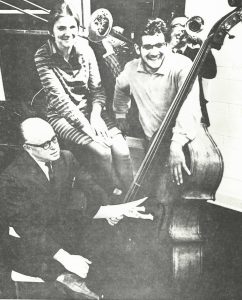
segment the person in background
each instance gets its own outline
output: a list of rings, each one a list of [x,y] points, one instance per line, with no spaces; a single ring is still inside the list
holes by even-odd
[[[39,277],[45,281],[54,283],[57,289],[62,291],[72,299],[72,297],[86,297],[90,299],[100,299],[97,295],[88,289],[84,281],[88,274],[90,268],[95,268],[95,264],[90,261],[89,252],[86,247],[86,240],[89,226],[91,219],[106,218],[111,226],[117,224],[124,216],[138,218],[152,218],[151,214],[143,214],[144,208],[139,206],[145,199],[137,200],[129,203],[116,205],[106,205],[108,196],[103,189],[94,182],[91,176],[84,167],[79,165],[70,151],[61,151],[56,134],[50,124],[39,118],[29,118],[21,123],[21,129],[23,140],[23,151],[4,171],[0,176],[1,204],[1,229],[6,228],[1,237],[1,244],[6,247],[6,254],[4,258],[10,259],[12,255],[11,268],[24,274]],[[9,242],[8,226],[13,227],[18,237],[14,239],[13,243]],[[102,256],[97,258],[102,261]]]
[[[68,4],[64,2],[59,2],[51,11],[49,17],[49,30],[52,36],[35,54],[35,61],[38,73],[47,98],[47,108],[46,119],[53,127],[57,134],[68,148],[75,152],[78,158],[81,157],[84,162],[88,161],[96,174],[99,174],[98,181],[106,190],[110,194],[115,190],[119,194],[127,191],[133,180],[133,173],[129,150],[127,145],[120,131],[110,119],[107,114],[106,109],[106,97],[102,85],[95,55],[84,39],[78,36],[79,30],[79,20],[73,12]],[[117,182],[114,179],[113,172],[116,176]]]
[[[114,116],[113,109],[113,103],[114,91],[116,79],[120,74],[123,70],[126,64],[127,63],[137,57],[134,47],[134,42],[131,38],[123,28],[118,26],[115,26],[111,29],[116,32],[125,38],[125,41],[109,35],[103,39],[101,43],[96,44],[92,46],[94,50],[97,55],[102,80],[107,96],[107,108],[110,115]],[[134,137],[143,137],[144,135],[143,130],[138,119],[138,112],[136,103],[132,100],[131,106],[129,112],[127,116],[128,122],[127,130],[122,134]]]
[[[197,37],[189,35],[186,30],[186,25],[188,18],[184,16],[180,17],[177,17],[172,20],[170,26],[170,39],[169,44],[173,52],[177,52],[182,54],[188,57],[193,61],[195,58],[199,50],[202,43],[201,39]],[[216,77],[217,72],[217,68],[215,59],[211,51],[209,51],[205,60],[202,66],[198,77],[200,90],[200,103],[202,114],[202,123],[206,125],[207,127],[210,126],[210,122],[206,105],[208,101],[205,98],[203,87],[202,78],[208,79],[212,79]]]
[[[105,89],[108,101],[107,106],[108,111],[111,115],[113,112],[112,108],[114,89],[116,79],[123,69],[126,63],[135,57],[133,43],[130,37],[126,38],[125,29],[119,26],[115,26],[111,29],[125,38],[130,41],[130,43],[113,36],[110,34],[103,38],[101,42],[97,43],[90,43],[96,55],[99,66],[101,78]]]

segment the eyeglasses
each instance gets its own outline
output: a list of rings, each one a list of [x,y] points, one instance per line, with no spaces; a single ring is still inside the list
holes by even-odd
[[[149,44],[146,44],[142,45],[142,49],[143,48],[146,50],[152,50],[154,46],[156,48],[161,48],[167,45],[167,43],[158,43],[153,45]]]
[[[37,147],[41,147],[42,148],[45,150],[49,149],[51,145],[51,143],[52,143],[56,144],[58,141],[57,137],[58,136],[54,135],[51,140],[50,140],[38,145],[36,144],[34,144],[26,143],[26,145]]]

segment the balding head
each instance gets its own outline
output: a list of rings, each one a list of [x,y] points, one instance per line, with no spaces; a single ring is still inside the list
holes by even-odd
[[[55,137],[55,133],[53,129],[49,123],[42,119],[38,118],[30,118],[23,121],[21,125],[21,130],[24,141],[24,145],[23,146],[26,151],[32,156],[39,160],[44,161],[50,161],[55,160],[59,158],[59,151],[60,151],[57,139],[52,139]],[[50,143],[48,149],[44,149],[43,145],[46,143]]]
[[[54,131],[49,123],[44,120],[40,118],[28,118],[22,122],[21,127],[22,136],[23,136],[25,142],[35,144],[39,144],[43,143],[46,139],[46,135],[50,134],[54,135]]]
[[[181,49],[186,46],[187,42],[186,36],[187,38],[186,28],[186,24],[188,20],[188,18],[184,16],[181,17],[177,17],[172,20],[170,27],[170,40],[169,44],[173,50],[176,50]]]
[[[188,18],[184,16],[182,17],[177,17],[173,19],[171,23],[171,27],[178,26],[176,25],[185,26],[188,20]]]

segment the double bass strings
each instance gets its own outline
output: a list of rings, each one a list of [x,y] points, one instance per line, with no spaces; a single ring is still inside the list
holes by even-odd
[[[124,203],[127,202],[133,201],[151,165],[153,160],[156,155],[165,136],[175,116],[178,111],[179,107],[181,107],[195,80],[202,63],[206,57],[206,55],[210,49],[209,44],[210,36],[204,42],[201,47],[183,84],[179,90],[163,121],[151,144],[145,157],[136,175],[134,180],[129,189],[124,199]]]

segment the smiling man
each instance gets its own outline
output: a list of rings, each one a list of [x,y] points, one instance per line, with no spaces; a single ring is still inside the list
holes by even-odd
[[[135,48],[139,58],[127,63],[124,70],[117,79],[116,83],[113,108],[116,115],[117,121],[121,130],[125,131],[126,125],[126,116],[129,110],[131,103],[131,96],[133,97],[137,105],[139,113],[139,119],[147,139],[149,142],[156,132],[164,119],[167,112],[179,89],[184,82],[192,64],[191,60],[184,56],[176,53],[172,53],[171,49],[167,47],[166,40],[167,30],[165,22],[158,18],[148,21],[142,29],[137,33]],[[184,145],[195,138],[198,125],[200,124],[201,114],[199,104],[199,90],[197,80],[187,97],[177,117],[174,128],[170,128],[171,133],[170,154],[170,166],[173,179],[179,185],[183,183],[182,168],[190,175],[190,172],[186,164],[183,149]]]

